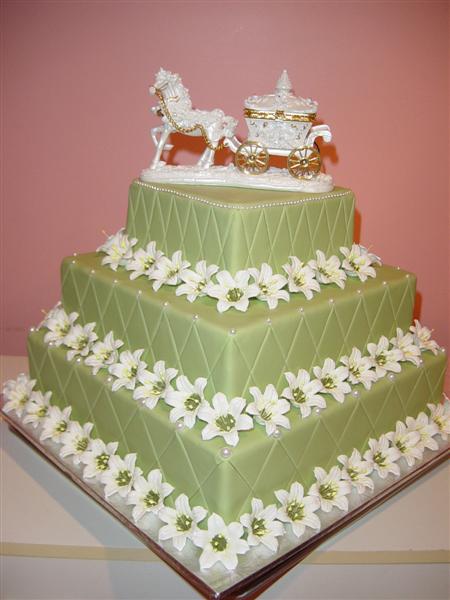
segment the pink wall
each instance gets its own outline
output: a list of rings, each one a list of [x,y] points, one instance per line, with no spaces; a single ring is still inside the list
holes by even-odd
[[[398,264],[418,274],[419,310],[422,321],[435,329],[438,341],[449,346],[448,145],[448,4],[443,2],[123,2],[45,2],[2,2],[3,40],[3,124],[2,240],[4,264],[2,353],[23,354],[27,328],[40,320],[41,309],[50,307],[59,299],[59,263],[64,255],[92,250],[103,240],[102,230],[114,233],[125,221],[128,183],[149,163],[153,150],[148,133],[157,120],[148,113],[151,102],[146,89],[159,65],[181,73],[195,101],[205,108],[219,106],[239,118],[246,95],[271,91],[282,68],[287,68],[297,93],[320,100],[320,117],[332,127],[336,147],[326,154],[326,167],[338,183],[352,188],[357,194],[361,240],[381,255],[386,263]],[[246,136],[242,118],[238,133]]]

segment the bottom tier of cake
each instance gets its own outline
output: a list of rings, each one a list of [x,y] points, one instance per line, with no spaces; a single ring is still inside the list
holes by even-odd
[[[408,416],[415,417],[431,403],[437,405],[441,400],[446,361],[446,354],[440,350],[436,355],[424,350],[419,367],[407,362],[401,364],[401,372],[381,378],[368,391],[358,384],[341,404],[331,399],[326,408],[302,419],[297,412],[291,419],[291,430],[284,429],[269,437],[264,428],[256,423],[254,430],[240,432],[239,444],[231,449],[221,437],[205,441],[201,434],[204,423],[197,422],[191,430],[169,421],[170,407],[160,401],[153,410],[134,400],[132,391],[123,388],[112,392],[112,380],[107,371],[99,371],[95,376],[82,359],[67,360],[67,348],[45,344],[43,331],[34,331],[29,338],[30,375],[36,382],[36,388],[44,392],[52,392],[51,403],[61,408],[72,406],[71,418],[83,423],[89,422],[94,425],[89,437],[102,439],[105,443],[118,442],[118,454],[136,453],[136,464],[146,473],[154,469],[160,469],[164,480],[174,486],[178,494],[186,493],[192,506],[200,503],[210,514],[217,513],[226,521],[237,521],[241,515],[250,511],[253,498],[261,499],[264,504],[273,503],[275,490],[289,490],[293,482],[299,482],[306,490],[317,481],[317,466],[327,471],[338,464],[338,456],[350,455],[354,449],[364,452],[370,448],[369,440],[377,440],[386,432],[395,432],[398,420],[404,422]],[[408,452],[398,440],[397,446],[400,452]],[[375,445],[371,450],[375,457],[377,450]]]

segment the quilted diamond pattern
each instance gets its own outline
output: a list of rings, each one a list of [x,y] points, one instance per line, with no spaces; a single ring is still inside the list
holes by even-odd
[[[179,249],[192,264],[202,259],[231,271],[267,263],[280,272],[289,255],[301,256],[305,260],[311,259],[319,248],[328,255],[336,254],[340,246],[351,245],[353,237],[354,201],[352,192],[337,188],[329,194],[308,194],[227,188],[227,193],[216,187],[174,186],[157,190],[148,184],[136,181],[130,187],[127,231],[130,236],[138,238],[140,246],[144,246],[151,240],[156,241],[159,248],[169,255]],[[199,199],[187,198],[186,193]]]
[[[369,392],[361,388],[359,399],[351,396],[341,405],[331,400],[327,409],[304,420],[294,418],[292,429],[284,432],[280,439],[268,438],[260,426],[249,432],[242,432],[240,442],[228,460],[221,459],[219,452],[224,443],[217,438],[207,442],[201,440],[201,424],[197,423],[194,429],[178,432],[168,420],[169,407],[160,402],[152,412],[135,402],[128,390],[111,391],[104,372],[95,376],[82,364],[67,361],[63,348],[50,348],[43,343],[43,332],[34,332],[29,337],[30,372],[42,390],[52,390],[54,404],[73,406],[73,419],[94,422],[94,433],[107,441],[118,440],[120,453],[137,452],[139,465],[146,471],[159,466],[165,478],[174,485],[178,493],[186,492],[193,503],[198,503],[230,520],[235,520],[245,511],[249,510],[251,497],[259,497],[265,502],[274,502],[273,490],[288,488],[295,479],[307,488],[313,483],[313,467],[331,468],[340,453],[350,453],[353,447],[364,449],[368,440],[394,428],[396,421],[419,413],[428,402],[439,402],[446,363],[445,355],[424,354],[424,365],[419,369],[407,363],[393,381],[386,379],[378,381]]]
[[[221,315],[216,311],[214,299],[205,298],[191,304],[182,297],[176,297],[173,288],[166,286],[155,293],[147,281],[131,281],[123,268],[115,272],[100,265],[101,258],[96,254],[78,256],[74,265],[72,260],[65,261],[62,271],[63,302],[67,311],[78,311],[82,323],[96,321],[99,335],[103,336],[111,330],[132,350],[145,348],[145,361],[152,365],[157,360],[164,360],[191,379],[201,376],[208,377],[210,394],[220,390],[230,395],[248,395],[248,388],[253,385],[261,387],[273,382],[281,391],[285,384],[283,372],[297,372],[300,367],[309,370],[329,357],[338,360],[342,355],[350,353],[353,346],[364,349],[367,343],[378,340],[381,335],[393,336],[397,326],[406,330],[411,322],[416,280],[402,271],[387,267],[380,268],[376,279],[363,283],[349,279],[344,291],[333,285],[326,287],[311,303],[298,295],[291,297],[290,303],[283,303],[273,312],[260,302],[253,303],[246,314],[231,310]]]

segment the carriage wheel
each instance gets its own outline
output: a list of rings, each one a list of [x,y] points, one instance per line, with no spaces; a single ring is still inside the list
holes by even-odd
[[[312,179],[320,171],[321,163],[320,155],[318,149],[311,147],[306,146],[292,150],[288,156],[287,163],[289,172],[292,176],[298,179]]]
[[[269,163],[269,153],[263,146],[255,142],[246,141],[240,145],[236,152],[235,159],[235,166],[242,172],[248,174],[259,174],[263,173],[268,169]]]

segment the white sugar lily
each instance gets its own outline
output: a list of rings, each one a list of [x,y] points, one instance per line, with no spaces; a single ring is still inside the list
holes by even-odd
[[[374,361],[371,357],[363,356],[360,350],[354,347],[350,355],[341,357],[340,362],[347,368],[349,373],[348,380],[351,384],[361,384],[368,390],[370,389],[373,383],[377,381],[378,378],[374,369]]]
[[[162,285],[178,285],[181,281],[190,265],[190,263],[183,260],[181,251],[177,251],[173,254],[171,259],[166,256],[162,256],[159,261],[157,266],[151,274],[150,279],[153,279],[153,288],[156,292],[160,289]]]
[[[369,449],[364,454],[364,459],[370,463],[372,463],[379,476],[384,480],[390,472],[398,477],[400,474],[400,470],[399,465],[395,463],[400,459],[401,454],[398,448],[390,446],[389,440],[386,435],[382,435],[379,440],[371,439],[369,441]]]
[[[421,459],[423,455],[423,451],[420,444],[420,436],[419,432],[410,430],[407,427],[403,422],[397,420],[395,432],[390,432],[386,434],[386,436],[394,447],[398,449],[407,462],[408,466],[412,466],[416,461]]]
[[[381,266],[382,264],[381,258],[377,255],[369,251],[365,246],[361,245],[359,245],[361,249],[362,252],[367,253],[367,255],[371,263],[377,265]]]
[[[196,419],[201,406],[205,405],[206,401],[204,395],[204,390],[208,381],[204,378],[197,378],[193,384],[184,376],[179,376],[176,381],[176,385],[177,389],[170,388],[167,392],[165,398],[166,403],[173,407],[169,414],[169,418],[172,423],[182,420],[185,426],[190,429],[195,425]]]
[[[195,532],[198,531],[198,523],[205,519],[208,511],[199,505],[191,509],[188,497],[184,494],[180,494],[175,501],[175,509],[170,507],[163,506],[159,511],[158,517],[167,524],[160,528],[158,535],[159,540],[163,541],[171,539],[174,546],[178,551],[182,551],[188,539],[193,541]]]
[[[244,270],[238,271],[234,278],[229,272],[224,270],[216,274],[217,284],[211,284],[208,289],[208,295],[218,299],[217,305],[217,309],[221,314],[232,307],[240,311],[244,312],[248,309],[249,299],[258,295],[259,289],[257,285],[253,283],[249,284],[250,274],[248,270]]]
[[[44,341],[47,343],[52,343],[57,346],[65,343],[65,339],[71,328],[78,317],[78,313],[73,312],[68,315],[62,307],[57,305],[58,306],[51,310],[44,321],[44,325],[48,330],[44,337]]]
[[[376,277],[376,272],[372,265],[378,261],[373,261],[370,255],[365,247],[358,244],[353,244],[351,248],[341,247],[340,251],[343,255],[345,257],[342,263],[342,268],[344,269],[348,276],[354,277],[358,277],[362,282],[366,281],[368,277]]]
[[[97,252],[101,252],[107,255],[101,261],[101,265],[109,265],[112,270],[116,271],[119,266],[126,266],[127,262],[132,258],[133,252],[132,248],[137,242],[137,238],[132,238],[130,239],[124,229],[122,228],[115,234],[108,237],[104,244],[97,248]]]
[[[247,553],[249,549],[249,545],[242,537],[244,531],[243,527],[240,523],[234,522],[226,525],[223,518],[214,513],[208,519],[208,525],[207,530],[198,529],[194,535],[194,543],[203,549],[199,559],[201,569],[208,569],[218,562],[221,562],[227,570],[232,570],[236,568],[238,562],[237,555]]]
[[[256,546],[262,544],[273,552],[276,552],[278,548],[278,542],[277,537],[281,536],[284,532],[284,527],[282,523],[277,520],[277,509],[274,504],[264,507],[263,502],[259,499],[253,498],[251,502],[251,513],[246,513],[240,517],[240,522],[247,530],[248,534],[247,539],[249,546]]]
[[[73,421],[69,423],[66,431],[61,436],[60,441],[62,445],[60,452],[60,456],[64,458],[68,456],[72,456],[74,464],[79,464],[81,461],[81,457],[88,449],[91,441],[90,436],[93,427],[93,423],[85,423],[82,427],[78,421]]]
[[[70,416],[72,407],[67,407],[62,410],[56,406],[50,406],[46,416],[43,421],[42,429],[40,437],[40,442],[50,438],[55,442],[59,442],[62,434],[66,432],[70,422]]]
[[[431,421],[435,423],[438,428],[440,435],[443,440],[447,440],[450,433],[450,403],[446,402],[445,404],[427,404],[428,408],[430,412],[430,417]]]
[[[439,344],[435,341],[431,339],[431,333],[433,332],[426,327],[421,325],[417,318],[414,323],[410,328],[410,332],[414,335],[414,341],[420,350],[428,350],[437,355],[439,348]]]
[[[397,348],[402,354],[402,360],[410,362],[417,366],[419,366],[421,358],[421,354],[420,350],[414,342],[414,338],[412,333],[405,333],[398,327],[396,331],[396,336],[390,340],[394,348]]]
[[[116,391],[123,387],[130,390],[134,390],[136,386],[137,381],[141,379],[143,375],[146,371],[147,365],[141,358],[144,351],[142,348],[133,352],[127,351],[120,352],[119,361],[114,363],[109,366],[109,373],[116,378],[113,383],[112,390]]]
[[[326,408],[326,401],[319,393],[322,389],[322,383],[317,379],[311,380],[309,373],[305,369],[300,369],[296,377],[291,371],[284,374],[289,386],[284,389],[281,395],[290,401],[292,405],[300,410],[301,417],[305,418],[309,416],[313,407]]]
[[[207,295],[210,285],[212,285],[212,277],[218,272],[219,268],[218,266],[213,264],[208,266],[205,260],[203,260],[196,263],[195,270],[186,269],[181,276],[183,283],[177,287],[175,293],[177,296],[186,295],[188,301],[192,303],[199,297]]]
[[[52,318],[56,313],[56,312],[62,308],[62,303],[63,302],[59,301],[48,311],[41,311],[45,314],[41,322],[37,325],[36,329],[39,330],[42,328],[47,328],[47,321]]]
[[[316,250],[316,259],[310,260],[308,265],[312,268],[319,283],[327,284],[334,283],[344,289],[345,281],[347,277],[345,271],[341,268],[341,264],[337,256],[333,255],[327,259],[325,255],[321,250]]]
[[[283,265],[283,269],[287,273],[288,279],[288,288],[290,292],[301,292],[309,301],[313,296],[313,292],[320,292],[320,285],[316,279],[314,270],[309,266],[303,263],[296,256],[289,256],[290,263]]]
[[[106,444],[100,439],[93,439],[84,453],[81,454],[80,459],[85,466],[83,472],[83,478],[88,479],[97,478],[95,479],[100,480],[101,476],[109,467],[109,462],[112,455],[116,454],[118,446],[118,442],[111,442]]]
[[[50,391],[43,394],[39,391],[33,391],[31,394],[29,399],[25,406],[26,415],[23,419],[23,424],[30,424],[35,428],[42,423],[45,417],[47,416],[50,405],[50,399],[53,392]]]
[[[253,268],[249,268],[248,270],[252,277],[253,277],[258,288],[257,299],[267,302],[269,309],[276,309],[279,300],[289,301],[289,295],[287,291],[283,289],[288,283],[285,276],[277,274],[273,274],[272,268],[267,263],[263,263],[260,270]]]
[[[133,398],[142,402],[147,408],[152,409],[156,406],[157,402],[161,399],[165,399],[169,391],[172,389],[170,383],[176,376],[178,371],[173,368],[165,368],[165,361],[157,361],[153,368],[153,372],[148,371],[144,371],[137,375],[140,384],[134,391]]]
[[[355,487],[358,493],[363,494],[366,488],[373,490],[374,488],[374,482],[369,476],[373,470],[373,463],[363,459],[359,451],[354,448],[351,455],[352,456],[340,455],[337,460],[342,464],[341,475],[342,479],[349,481],[351,486]]]
[[[274,385],[268,384],[263,394],[259,388],[252,386],[249,390],[254,399],[254,401],[247,405],[246,410],[248,414],[253,415],[257,423],[265,426],[266,434],[270,436],[274,434],[278,427],[290,429],[290,424],[289,420],[285,415],[290,409],[290,403],[279,397]]]
[[[17,380],[9,380],[4,383],[3,388],[3,394],[6,401],[3,407],[3,412],[8,413],[14,411],[18,417],[21,417],[26,405],[30,399],[36,380],[29,379],[28,375],[22,373],[18,375]]]
[[[64,339],[64,345],[70,348],[67,353],[67,359],[70,360],[77,356],[86,357],[89,353],[93,343],[97,340],[98,337],[94,330],[97,323],[89,323],[84,326],[77,324],[72,326]]]
[[[323,367],[314,366],[313,371],[316,378],[321,382],[322,386],[320,392],[332,395],[334,399],[341,403],[344,402],[345,394],[349,394],[351,391],[351,387],[347,382],[349,374],[348,368],[343,366],[336,367],[335,363],[331,358],[326,358]]]
[[[351,487],[350,482],[342,478],[341,470],[338,466],[334,466],[328,473],[321,467],[314,468],[314,474],[316,478],[316,482],[311,486],[308,493],[319,500],[321,509],[325,512],[330,512],[334,506],[344,511],[348,511],[348,501],[347,496],[351,491]]]
[[[384,377],[389,372],[393,372],[397,373],[401,371],[401,366],[399,363],[402,359],[403,356],[401,351],[397,348],[390,348],[389,340],[384,335],[379,340],[378,344],[372,343],[367,344],[367,348],[370,356],[373,360],[375,364],[375,372],[377,377],[380,378]]]
[[[133,483],[133,490],[127,495],[126,504],[134,506],[132,513],[133,519],[136,523],[147,513],[153,513],[157,515],[164,505],[164,499],[171,494],[174,488],[169,484],[162,481],[162,474],[159,469],[155,469],[150,472],[146,478],[140,475],[136,477]]]
[[[202,439],[209,440],[217,436],[223,437],[226,443],[232,446],[236,446],[239,440],[239,431],[252,429],[254,425],[251,417],[243,412],[246,406],[246,402],[243,398],[237,397],[229,401],[223,393],[217,392],[212,399],[212,406],[208,404],[201,407],[198,413],[198,418],[209,423],[202,429]]]
[[[420,436],[420,441],[418,442],[418,446],[423,452],[426,448],[432,450],[438,450],[439,447],[437,442],[434,438],[439,432],[439,428],[433,420],[429,420],[428,416],[423,412],[421,412],[416,419],[410,416],[406,417],[406,425],[409,430],[418,432]]]
[[[91,368],[94,375],[98,373],[100,369],[105,368],[117,362],[118,360],[118,349],[123,345],[123,341],[119,339],[115,340],[112,330],[105,336],[104,340],[97,341],[92,345],[90,353],[85,360],[85,364]]]
[[[108,468],[101,473],[100,478],[101,483],[105,486],[104,491],[105,499],[117,493],[122,498],[126,498],[130,492],[135,482],[142,474],[142,470],[136,466],[136,453],[126,454],[124,459],[115,454],[110,455],[108,461]]]
[[[139,277],[145,276],[150,279],[155,269],[156,269],[163,254],[162,252],[156,249],[156,243],[152,241],[147,244],[145,249],[141,248],[134,252],[131,259],[126,262],[126,269],[131,272],[130,279],[133,280]]]
[[[291,486],[289,491],[283,490],[275,491],[275,495],[282,506],[278,508],[277,517],[280,521],[290,524],[293,532],[297,537],[301,537],[304,533],[307,527],[316,530],[320,530],[320,519],[315,513],[320,507],[320,501],[316,496],[304,495],[304,488],[300,483],[294,482]]]

